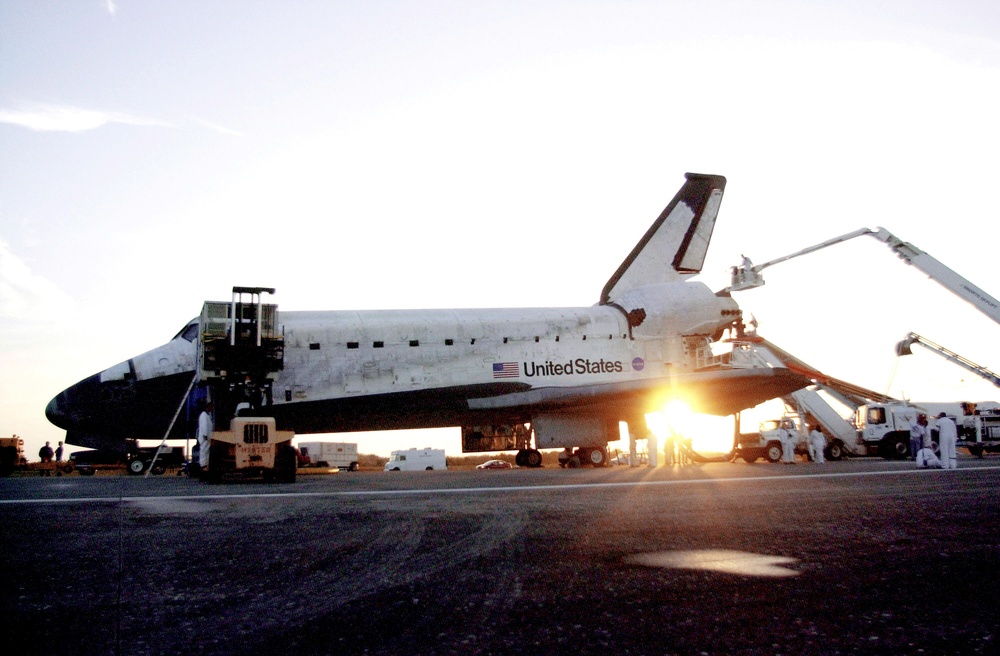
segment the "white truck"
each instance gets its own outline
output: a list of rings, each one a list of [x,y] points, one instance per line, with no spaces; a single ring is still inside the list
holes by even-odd
[[[794,438],[796,442],[795,454],[808,454],[808,439],[806,433],[802,429],[801,417],[785,416],[780,419],[761,422],[757,433],[740,433],[737,455],[747,462],[752,463],[762,457],[773,463],[779,462],[782,457],[784,440]]]
[[[358,443],[347,443],[316,441],[314,442],[303,442],[298,445],[300,456],[300,466],[318,468],[335,468],[352,472],[357,471],[359,466],[358,455]]]
[[[384,467],[384,471],[400,471],[441,470],[447,469],[445,453],[444,449],[434,449],[428,448],[420,449],[413,448],[405,450],[398,450],[392,451],[389,460]]]

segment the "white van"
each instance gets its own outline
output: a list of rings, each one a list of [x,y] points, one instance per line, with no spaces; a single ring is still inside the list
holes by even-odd
[[[412,449],[392,451],[390,458],[384,467],[384,471],[408,471],[431,470],[447,470],[445,453],[444,449],[426,449]]]

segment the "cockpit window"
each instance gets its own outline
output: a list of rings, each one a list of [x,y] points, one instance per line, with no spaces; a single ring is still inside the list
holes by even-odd
[[[189,342],[193,342],[197,339],[199,331],[199,320],[194,320],[188,323],[178,334],[174,336],[174,340],[181,338]]]

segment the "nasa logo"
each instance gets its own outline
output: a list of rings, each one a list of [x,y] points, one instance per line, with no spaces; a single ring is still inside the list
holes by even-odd
[[[643,370],[644,366],[644,360],[639,357],[635,357],[632,362],[632,366],[633,370],[638,371]]]

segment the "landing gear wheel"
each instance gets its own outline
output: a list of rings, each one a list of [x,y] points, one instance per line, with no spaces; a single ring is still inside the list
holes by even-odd
[[[146,463],[142,459],[138,458],[134,458],[129,461],[127,466],[130,474],[136,475],[140,475],[145,471],[146,467]]]
[[[518,467],[522,467],[527,466],[527,457],[528,451],[524,449],[520,449],[517,453],[515,457],[515,463]]]
[[[603,467],[607,465],[608,461],[606,450],[602,447],[596,448],[588,449],[585,455],[587,463],[595,467]]]
[[[542,455],[537,449],[530,449],[525,452],[525,457],[524,459],[526,466],[533,468],[541,467],[542,461]]]

